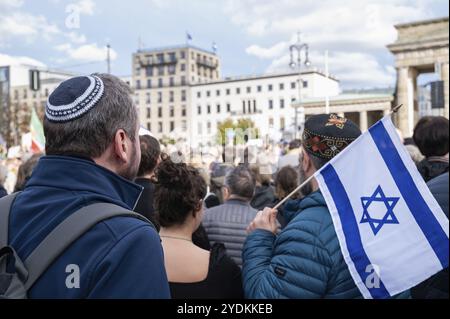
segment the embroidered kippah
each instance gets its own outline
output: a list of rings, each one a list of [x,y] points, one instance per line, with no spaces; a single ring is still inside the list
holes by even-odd
[[[302,139],[304,149],[311,154],[320,158],[330,160],[338,154],[361,135],[361,132],[358,126],[350,120],[336,115],[337,114],[324,114],[313,116],[306,121]]]
[[[72,78],[61,83],[49,97],[46,106],[45,115],[48,120],[52,122],[68,122],[77,119],[81,117],[95,107],[102,97],[104,93],[104,83],[98,76],[92,75],[90,76],[82,76]]]

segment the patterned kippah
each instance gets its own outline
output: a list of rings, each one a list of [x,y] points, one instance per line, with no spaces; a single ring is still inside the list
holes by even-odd
[[[342,151],[347,146],[361,135],[361,132],[358,126],[350,120],[340,117],[335,114],[323,114],[313,116],[306,121],[302,141],[304,149],[311,154],[323,159],[330,160]]]
[[[50,121],[59,123],[72,121],[81,117],[92,109],[99,101],[102,97],[104,92],[104,83],[100,78],[94,75],[89,76],[82,76],[72,78],[61,83],[49,97],[46,105],[45,116]]]

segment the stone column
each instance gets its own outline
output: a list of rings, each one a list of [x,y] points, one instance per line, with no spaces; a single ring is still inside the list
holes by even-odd
[[[412,135],[415,123],[414,114],[415,114],[414,99],[416,87],[415,88],[416,83],[417,71],[414,69],[407,67],[402,67],[398,69],[397,82],[397,104],[403,104],[398,113],[397,114],[397,123],[398,127],[404,136],[407,137],[413,136]]]
[[[448,63],[443,63],[441,67],[441,80],[444,81],[444,115],[448,120],[449,116],[449,63],[447,62]]]
[[[368,127],[368,116],[367,111],[362,111],[360,112],[359,113],[359,126],[361,131],[363,132],[367,131]]]

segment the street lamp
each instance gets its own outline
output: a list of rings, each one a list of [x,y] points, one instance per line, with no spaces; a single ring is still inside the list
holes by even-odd
[[[297,43],[290,46],[290,62],[289,66],[295,70],[297,67],[298,75],[298,92],[299,96],[297,105],[295,107],[295,125],[294,138],[297,139],[298,123],[298,108],[301,104],[301,85],[302,87],[301,71],[302,60],[301,55],[303,50],[305,55],[305,60],[304,65],[308,68],[311,64],[309,57],[309,47],[307,43],[301,43],[300,31],[298,35]],[[294,56],[295,51],[297,54],[297,61],[295,61]]]

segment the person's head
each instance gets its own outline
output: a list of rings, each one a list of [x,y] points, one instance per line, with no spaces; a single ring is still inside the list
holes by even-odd
[[[223,189],[223,196],[224,200],[235,198],[243,200],[250,202],[254,195],[256,184],[253,175],[246,165],[239,165],[227,173],[225,177],[225,181]]]
[[[275,183],[275,187],[276,197],[280,200],[284,198],[297,188],[299,180],[298,171],[289,165],[284,167],[279,170],[276,176]],[[293,200],[299,197],[299,194],[297,194],[292,197]]]
[[[16,185],[15,184],[14,192],[22,191],[25,187],[26,184],[31,176],[34,169],[38,163],[40,158],[44,155],[42,154],[34,154],[27,160],[22,164],[20,166],[18,170]]]
[[[301,183],[311,176],[347,147],[351,143],[361,135],[361,131],[357,125],[348,119],[340,117],[335,114],[322,114],[310,117],[306,122],[303,134],[302,152],[300,152],[299,164],[299,178]],[[310,183],[302,189],[302,194],[306,196],[314,190],[314,183]]]
[[[289,150],[299,149],[301,146],[301,140],[297,139],[292,140],[289,144]]]
[[[152,176],[155,169],[161,160],[161,151],[159,141],[155,138],[149,135],[139,136],[140,143],[141,155],[141,159],[138,171],[138,176],[141,177],[148,176]]]
[[[261,166],[257,164],[253,164],[249,166],[249,167],[253,175],[255,180],[256,186],[260,186],[265,185],[265,186],[270,185],[271,181],[271,175],[269,174],[264,174],[263,171],[264,168],[261,168]]]
[[[104,74],[98,74],[90,76],[75,77],[61,83],[55,91],[48,98],[44,123],[44,132],[46,140],[46,155],[77,156],[92,159],[98,164],[129,180],[134,179],[138,170],[140,159],[140,148],[138,136],[139,126],[138,114],[131,95],[131,89],[127,84],[115,76]]]
[[[428,116],[420,119],[414,130],[413,138],[420,151],[425,157],[438,156],[443,156],[449,153],[449,120],[441,116]]]
[[[193,233],[197,229],[201,222],[203,217],[203,200],[206,195],[206,184],[196,169],[183,163],[173,163],[169,157],[163,159],[156,169],[155,173],[157,182],[155,187],[154,202],[156,215],[161,227],[167,228],[182,227],[189,227]]]

